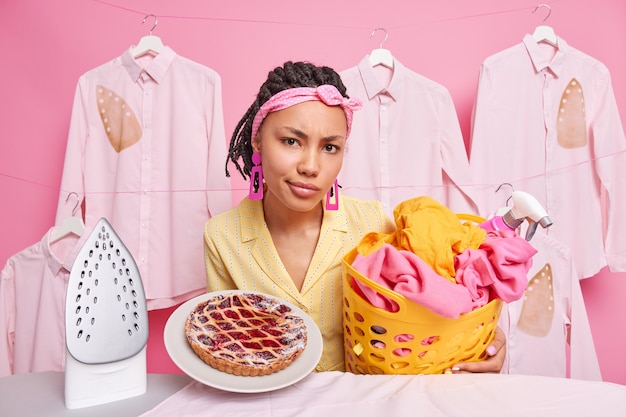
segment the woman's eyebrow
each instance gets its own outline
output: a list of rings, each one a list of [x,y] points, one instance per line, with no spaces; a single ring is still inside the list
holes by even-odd
[[[308,135],[303,131],[299,129],[287,126],[283,127],[290,132],[290,133],[299,138],[306,139],[308,138]],[[323,141],[330,142],[339,139],[343,137],[343,135],[333,135],[326,137],[322,138]]]
[[[300,138],[306,138],[309,136],[303,131],[302,131],[299,129],[288,126],[284,126],[284,128],[290,132],[292,134]]]

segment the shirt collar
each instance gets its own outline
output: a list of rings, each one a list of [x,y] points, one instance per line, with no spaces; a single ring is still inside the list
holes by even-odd
[[[137,81],[143,70],[157,83],[161,83],[165,77],[169,68],[177,54],[169,47],[165,46],[161,52],[157,55],[144,67],[136,60],[132,57],[132,47],[125,51],[121,57],[122,63],[133,81]]]
[[[240,203],[238,207],[240,219],[240,230],[242,242],[250,241],[258,238],[264,233],[266,233],[267,228],[264,217],[262,200],[252,200],[245,198]],[[326,225],[331,230],[342,232],[348,232],[348,226],[347,217],[345,209],[340,202],[338,210],[328,210],[324,209],[323,226]]]
[[[88,234],[87,229],[80,238],[70,236],[64,238],[53,244],[52,241],[53,234],[57,231],[58,227],[53,225],[48,231],[43,238],[41,242],[42,250],[50,271],[57,275],[63,270],[69,273],[77,256],[85,242]],[[53,250],[53,245],[55,246]]]
[[[542,51],[542,49],[530,34],[526,34],[523,39],[523,43],[530,57],[536,72],[540,72],[544,69],[548,68],[558,77],[562,70],[564,65],[565,55],[569,45],[561,38],[557,36],[557,51],[553,58],[549,61],[549,57]]]
[[[406,73],[406,69],[398,60],[394,58],[394,65],[393,74],[389,86],[385,87],[379,80],[374,71],[374,70],[369,61],[369,56],[366,55],[358,64],[358,69],[364,84],[368,100],[372,100],[376,96],[382,93],[386,93],[395,101],[399,100],[402,92],[401,82]]]

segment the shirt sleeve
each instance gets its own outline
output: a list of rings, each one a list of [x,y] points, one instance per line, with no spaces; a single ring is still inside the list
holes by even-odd
[[[470,170],[468,157],[457,115],[454,104],[449,93],[442,97],[440,105],[441,159],[444,173],[443,178],[443,185],[446,190],[446,199],[448,207],[456,212],[474,214],[478,214],[478,208],[470,190]]]
[[[626,184],[624,180],[626,176],[626,140],[611,83],[610,75],[607,70],[604,77],[599,79],[595,89],[598,93],[596,97],[598,102],[589,107],[595,110],[590,119],[593,138],[594,157],[597,173],[606,192],[606,223],[605,252],[608,265],[611,272],[626,272],[626,234],[622,231],[626,230]]]
[[[577,274],[573,271],[573,265],[570,261],[571,268],[570,269],[572,277],[571,282],[571,293],[569,309],[570,323],[569,335],[570,357],[570,378],[601,381],[602,377],[593,339],[580,284]]]
[[[477,205],[478,213],[483,216],[487,216],[496,206],[495,195],[492,190],[488,190],[490,183],[499,181],[494,176],[489,175],[489,181],[486,177],[488,164],[485,161],[497,161],[501,159],[491,153],[497,151],[495,147],[490,147],[486,145],[490,142],[489,114],[489,101],[491,98],[492,82],[489,69],[484,62],[480,67],[477,90],[471,118],[471,122],[469,163],[473,185],[472,191],[474,199]],[[488,174],[498,174],[492,171]]]
[[[207,202],[208,212],[209,216],[213,216],[229,209],[232,205],[232,196],[230,182],[225,173],[225,166],[227,155],[226,141],[223,112],[221,78],[216,73],[213,83],[209,98],[211,105],[207,106],[207,114],[206,114],[209,144],[208,162],[206,176]]]
[[[15,273],[14,266],[10,258],[0,273],[0,333],[2,336],[2,341],[0,341],[0,377],[11,375],[13,374],[15,330],[16,311],[15,296]]]

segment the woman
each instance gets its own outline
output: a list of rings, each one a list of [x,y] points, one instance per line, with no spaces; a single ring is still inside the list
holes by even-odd
[[[236,207],[207,221],[205,228],[205,257],[208,291],[235,289],[265,292],[291,302],[311,316],[321,330],[324,347],[317,371],[344,371],[341,258],[368,232],[390,233],[394,227],[383,211],[380,202],[359,200],[338,194],[336,179],[342,165],[344,150],[350,131],[353,112],[361,107],[358,100],[349,99],[339,76],[333,69],[304,62],[288,62],[271,71],[253,103],[237,126],[231,140],[229,158],[244,178],[250,178],[250,195]],[[453,372],[498,372],[504,360],[503,338],[501,331],[490,348],[491,358],[483,362],[461,363],[453,368]]]

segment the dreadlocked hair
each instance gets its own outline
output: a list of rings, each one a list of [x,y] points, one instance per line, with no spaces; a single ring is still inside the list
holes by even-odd
[[[346,93],[346,89],[338,73],[330,67],[324,66],[316,66],[307,62],[296,62],[288,61],[281,66],[275,68],[268,73],[267,79],[260,88],[255,100],[238,123],[231,138],[225,170],[226,176],[230,177],[227,163],[231,160],[244,179],[249,178],[252,166],[252,126],[254,118],[262,105],[274,95],[286,89],[302,87],[317,87],[323,85],[333,85],[344,97],[349,98]]]

